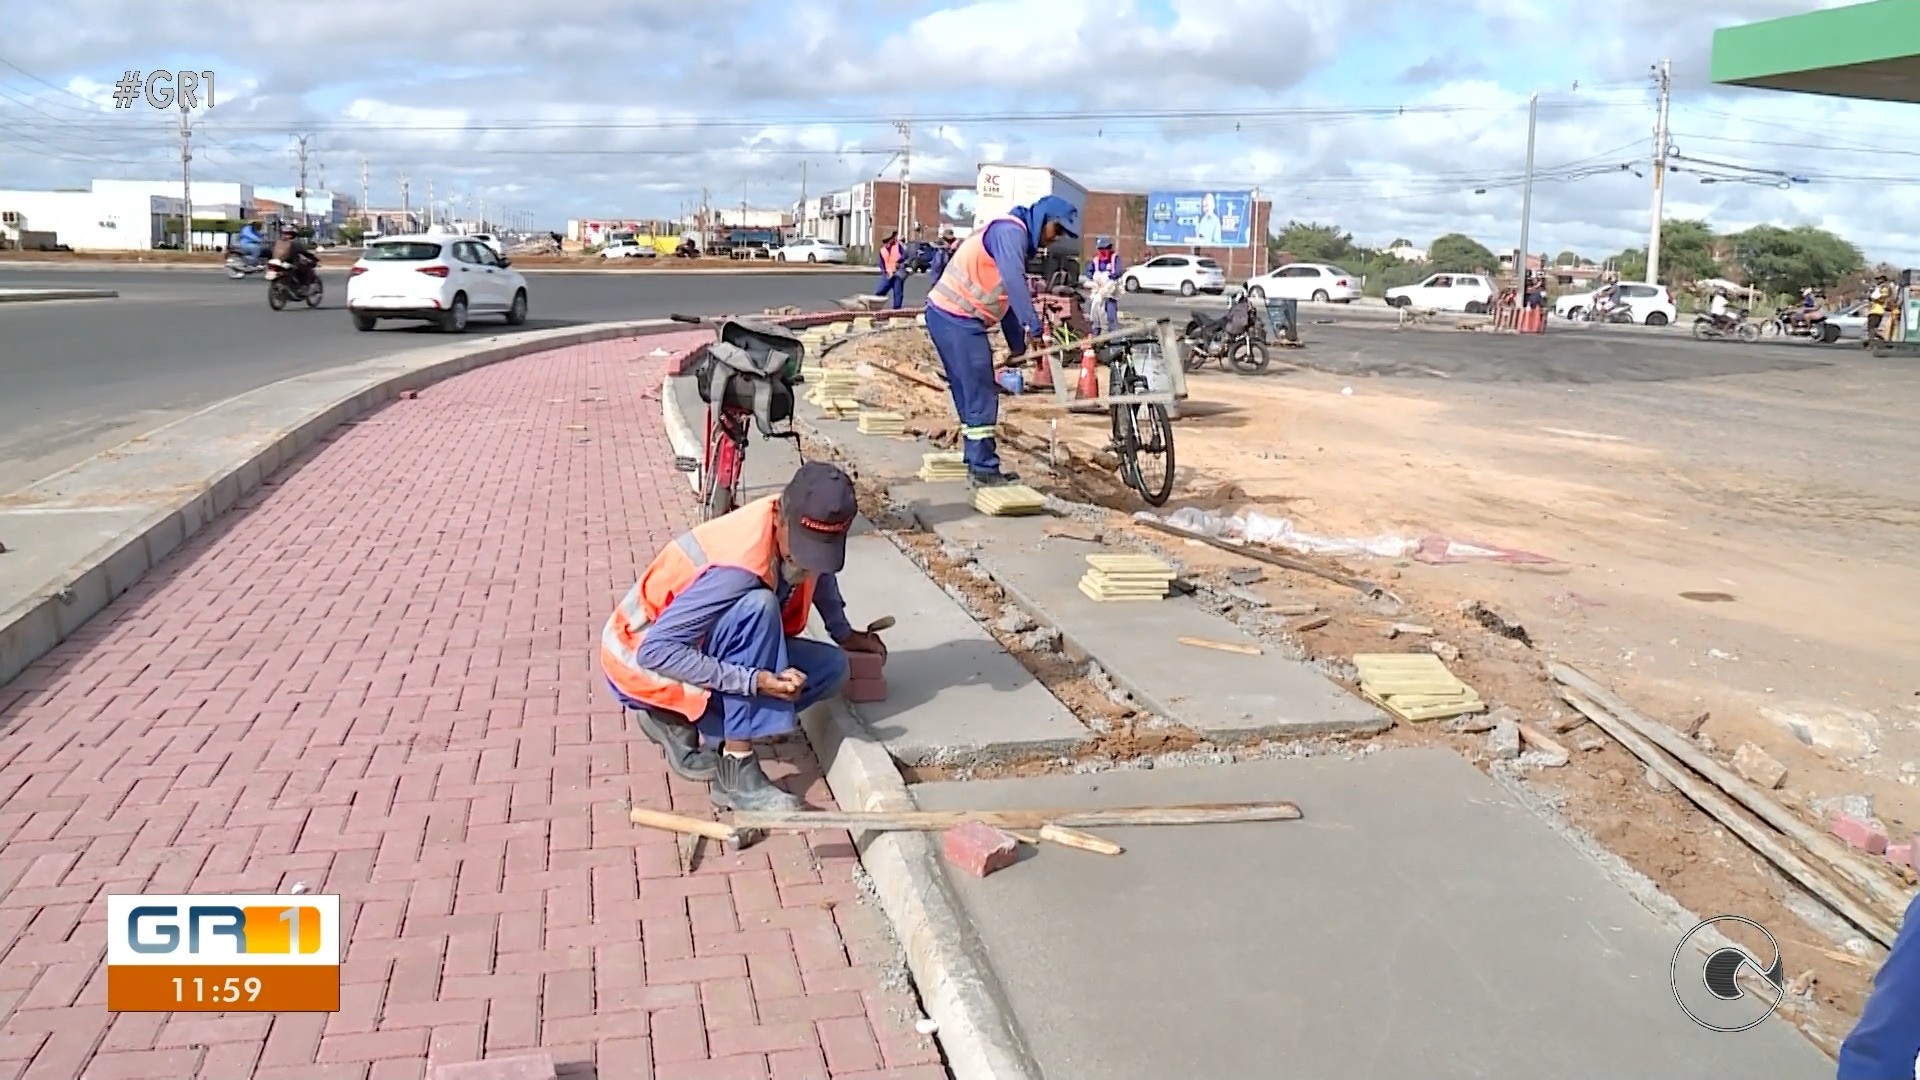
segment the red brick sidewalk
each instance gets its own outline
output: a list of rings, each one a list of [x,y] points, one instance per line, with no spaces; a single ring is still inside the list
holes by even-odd
[[[651,553],[689,523],[693,500],[662,433],[656,339],[588,345],[490,367],[429,388],[344,430],[177,553],[75,637],[0,693],[0,1079],[397,1080],[426,1077],[428,1066],[545,1048],[572,1078],[933,1078],[947,1076],[901,981],[883,919],[853,886],[854,855],[845,834],[774,838],[737,856],[713,851],[692,875],[682,873],[674,839],[629,824],[627,802],[705,812],[704,787],[669,778],[657,749],[625,725],[591,663],[600,621]],[[106,1014],[103,897],[110,892],[275,892],[296,886],[342,896],[349,941],[338,1014]],[[812,779],[810,802],[832,805],[803,742],[783,756]]]

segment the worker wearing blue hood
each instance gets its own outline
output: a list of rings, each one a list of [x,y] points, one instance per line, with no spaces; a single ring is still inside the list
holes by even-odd
[[[1026,207],[1016,207],[973,232],[959,244],[928,297],[925,313],[928,332],[945,370],[958,415],[970,482],[977,487],[1013,483],[1019,478],[1002,467],[995,440],[999,389],[994,376],[990,330],[998,324],[1013,358],[1024,354],[1029,339],[1041,334],[1041,324],[1026,283],[1026,264],[1037,252],[1064,237],[1079,237],[1079,210],[1062,197],[1049,195]]]

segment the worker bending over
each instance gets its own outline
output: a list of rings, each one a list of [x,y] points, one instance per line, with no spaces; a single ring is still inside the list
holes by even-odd
[[[889,235],[879,250],[880,276],[874,296],[890,295],[890,310],[900,310],[904,305],[904,286],[908,275],[904,245],[900,241],[898,232]]]
[[[1013,358],[1024,354],[1029,338],[1040,335],[1040,321],[1026,285],[1026,264],[1038,251],[1063,237],[1078,238],[1079,211],[1062,197],[1048,195],[1027,207],[1016,207],[971,233],[958,245],[947,267],[930,291],[925,311],[927,330],[945,370],[961,427],[964,457],[973,486],[992,486],[1015,482],[1019,477],[1003,469],[994,439],[999,405],[990,332],[997,324]]]
[[[885,653],[884,643],[873,633],[851,629],[835,575],[844,567],[848,534],[857,512],[854,485],[845,472],[823,461],[802,464],[784,490],[695,527],[663,548],[604,625],[600,645],[600,666],[617,696],[647,736],[662,747],[670,769],[682,778],[712,782],[711,799],[720,808],[781,811],[801,808],[801,800],[770,782],[757,759],[753,743],[795,730],[798,713],[840,689],[850,668],[843,650]],[[813,609],[818,611],[834,645],[801,637]]]

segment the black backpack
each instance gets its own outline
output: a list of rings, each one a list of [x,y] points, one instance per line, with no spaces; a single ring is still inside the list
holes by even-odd
[[[716,412],[724,405],[750,410],[762,435],[775,436],[775,425],[788,424],[794,413],[794,386],[799,380],[805,345],[794,332],[778,324],[750,317],[721,320],[718,340],[707,347],[694,372],[701,398]]]

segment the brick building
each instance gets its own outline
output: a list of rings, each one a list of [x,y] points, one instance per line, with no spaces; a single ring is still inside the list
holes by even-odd
[[[840,242],[864,256],[899,225],[899,181],[878,179],[861,184],[851,192],[810,198],[802,207],[800,233]],[[1153,256],[1195,249],[1164,247],[1149,249],[1145,242],[1146,194],[1096,191],[1089,194],[1083,222],[1086,237],[1113,236],[1119,255],[1131,266]],[[957,236],[965,236],[973,226],[974,186],[963,182],[909,181],[907,239],[932,240],[945,228],[952,228]],[[1230,279],[1242,279],[1272,267],[1258,238],[1269,236],[1272,203],[1264,200],[1255,203],[1252,234],[1257,245],[1248,249],[1199,248],[1196,253],[1217,259]]]

